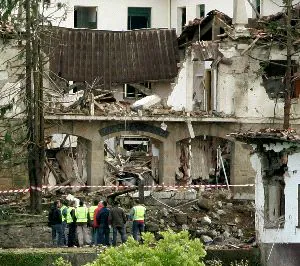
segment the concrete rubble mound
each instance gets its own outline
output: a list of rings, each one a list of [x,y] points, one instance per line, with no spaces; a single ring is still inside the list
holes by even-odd
[[[248,248],[256,245],[255,232],[255,212],[254,203],[251,201],[234,200],[230,191],[221,189],[205,190],[183,189],[181,190],[159,190],[145,191],[145,205],[147,209],[146,230],[155,234],[157,238],[161,237],[159,232],[171,229],[176,232],[183,230],[188,230],[192,238],[199,238],[209,249],[233,249]],[[47,216],[50,203],[59,198],[62,199],[72,196],[57,190],[55,194],[45,193],[43,197],[43,204],[45,211],[40,215],[33,215],[28,213],[28,202],[29,194],[19,194],[0,196],[0,215],[1,221],[12,225],[18,215],[18,222],[27,226],[29,223],[38,223],[42,226],[47,223]],[[76,198],[85,200],[86,204],[91,204],[95,199],[106,200],[111,204],[113,200],[118,200],[128,214],[139,194],[133,191],[125,193],[114,189],[104,191],[85,192],[81,191],[73,193]],[[127,231],[129,235],[131,231],[131,222],[127,222]],[[49,231],[49,240],[50,238],[50,229]]]

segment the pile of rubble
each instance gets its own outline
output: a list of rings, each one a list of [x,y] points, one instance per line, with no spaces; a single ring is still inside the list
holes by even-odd
[[[277,140],[293,142],[300,142],[300,137],[296,132],[295,130],[291,129],[281,129],[265,128],[267,129],[262,129],[258,131],[249,131],[232,133],[228,136],[234,137],[234,138],[248,142],[248,141],[258,139],[256,140],[262,139],[269,140],[267,139],[273,140]]]
[[[7,35],[15,33],[15,29],[13,24],[9,21],[0,21],[0,34],[3,35]],[[1,16],[1,12],[0,14]]]
[[[106,146],[105,151],[107,152],[108,156],[105,157],[105,180],[106,185],[116,185],[135,186],[139,184],[143,184],[147,186],[151,186],[155,180],[156,176],[155,171],[153,167],[153,157],[148,155],[143,152],[132,152],[127,155],[116,154]]]
[[[233,249],[245,248],[256,245],[255,234],[255,209],[253,201],[241,201],[232,199],[231,191],[222,189],[199,191],[190,188],[189,190],[165,191],[167,190],[153,191],[145,191],[145,205],[147,209],[146,218],[146,230],[155,234],[158,239],[160,236],[159,232],[171,229],[175,231],[188,230],[192,237],[201,239],[203,243],[213,249],[227,248],[235,248]],[[60,190],[56,195],[44,193],[42,201],[44,206],[45,211],[40,215],[32,215],[28,213],[29,194],[20,194],[0,196],[0,220],[5,221],[14,221],[17,216],[19,222],[29,223],[38,220],[46,223],[49,206],[51,202],[58,198],[66,198],[67,194],[61,194]],[[127,214],[134,205],[134,199],[140,195],[134,192],[125,194],[121,191],[105,190],[107,191],[83,192],[84,191],[72,193],[76,198],[83,199],[87,204],[92,203],[95,199],[102,200],[107,199],[111,205],[111,197],[115,195]],[[127,231],[130,235],[131,229],[131,223],[127,222]]]
[[[180,116],[201,117],[232,117],[232,115],[227,115],[223,112],[211,111],[204,111],[195,106],[194,110],[191,112],[187,112],[183,109],[179,111],[172,110],[172,109],[167,103],[166,99],[164,99],[155,94],[150,95],[146,94],[141,98],[137,100],[125,101],[117,100],[114,95],[114,91],[103,90],[102,88],[98,89],[83,83],[71,85],[67,89],[65,83],[58,81],[56,85],[61,90],[54,92],[49,90],[47,94],[49,98],[48,100],[49,104],[45,107],[45,112],[49,114],[78,114],[85,115],[108,116],[126,116],[130,117],[139,116],[171,116],[176,117]],[[76,88],[78,91],[74,94],[69,94],[70,88]]]
[[[248,247],[255,244],[255,212],[254,203],[250,201],[239,201],[231,199],[231,192],[224,190],[213,190],[200,193],[200,197],[182,204],[182,203],[172,207],[161,203],[156,206],[147,206],[147,230],[156,233],[162,230],[166,230],[170,228],[175,231],[188,230],[192,237],[200,238],[204,243],[212,248],[218,248],[226,246],[228,248],[237,248]]]

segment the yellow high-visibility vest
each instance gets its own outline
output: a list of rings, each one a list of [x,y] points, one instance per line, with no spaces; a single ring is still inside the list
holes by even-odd
[[[72,207],[68,207],[67,214],[67,219],[66,220],[67,224],[69,224],[73,222],[72,216],[71,215],[71,211],[76,208]]]
[[[143,206],[139,205],[134,207],[133,206],[134,213],[133,218],[134,222],[136,220],[144,220],[145,216],[145,214],[146,208]]]
[[[68,208],[64,205],[60,208],[60,209],[62,217],[62,221],[66,221],[68,219],[63,216],[63,211]]]
[[[89,211],[88,209],[89,212],[90,220],[93,220],[94,216],[94,212],[97,208],[99,206],[90,206]]]
[[[87,215],[88,211],[86,207],[77,207],[75,211],[75,215],[77,219],[77,221],[75,222],[80,223],[86,223],[87,221]]]

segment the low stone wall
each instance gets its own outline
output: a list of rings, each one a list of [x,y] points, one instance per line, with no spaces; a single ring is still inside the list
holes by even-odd
[[[14,248],[43,247],[51,247],[52,242],[51,237],[51,228],[48,227],[46,223],[41,223],[19,224],[13,224],[4,224],[0,225],[0,248]]]
[[[60,257],[70,262],[72,266],[81,266],[86,264],[95,260],[99,254],[99,250],[95,248],[83,249],[63,249],[51,249],[29,250],[0,250],[0,265],[11,266],[46,266],[53,265],[53,262],[60,258]],[[258,249],[243,249],[239,250],[207,250],[207,255],[204,261],[214,260],[221,261],[223,266],[227,266],[236,265],[235,262],[240,262],[241,260],[248,261],[248,265],[255,266],[260,266],[260,255]],[[280,265],[278,264],[272,264],[275,265]]]

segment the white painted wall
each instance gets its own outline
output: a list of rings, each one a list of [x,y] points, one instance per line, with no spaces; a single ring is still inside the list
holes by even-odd
[[[243,44],[234,42],[223,42],[220,47],[220,50],[226,58],[230,58],[232,61],[232,65],[227,65],[220,63],[218,66],[217,89],[217,111],[226,113],[227,114],[250,119],[254,118],[269,119],[273,119],[275,111],[275,119],[283,118],[283,110],[284,104],[283,99],[278,99],[277,104],[275,99],[270,99],[262,83],[262,77],[259,73],[260,69],[260,60],[267,60],[269,53],[268,49],[263,49],[259,46],[253,49],[250,53],[251,57],[259,59],[259,60],[253,59],[247,55],[240,55],[243,51],[252,41],[252,39]],[[275,49],[271,51],[271,60],[286,60],[284,50],[279,50]],[[293,117],[297,118],[300,111],[299,98],[292,100],[291,112]],[[294,60],[299,61],[299,57],[295,57]],[[293,123],[299,123],[295,119]]]
[[[127,30],[127,21],[128,7],[151,7],[151,28],[168,28],[168,0],[142,0],[144,1],[136,0],[89,0],[90,1],[82,0],[62,0],[64,1],[54,0],[57,2],[64,2],[68,6],[68,10],[66,20],[59,25],[63,27],[74,28],[74,6],[86,6],[97,7],[97,29],[103,30],[107,30],[120,31]]]
[[[151,7],[151,28],[167,28],[165,27],[177,28],[178,34],[181,32],[181,28],[178,24],[178,8],[186,7],[186,14],[187,22],[195,19],[198,15],[197,6],[201,4],[205,4],[205,14],[216,9],[226,14],[231,17],[233,16],[233,0],[152,0],[88,0],[55,0],[51,5],[51,12],[55,11],[58,1],[67,5],[67,13],[66,20],[62,22],[63,9],[55,14],[57,18],[56,25],[61,21],[60,26],[73,28],[74,24],[74,6],[88,6],[97,7],[98,13],[97,18],[97,22],[98,29],[107,30],[127,30],[127,7]],[[281,3],[281,0],[263,0],[261,9],[262,15],[268,15],[276,13],[282,10],[282,8],[278,2]],[[253,17],[253,10],[246,0],[245,0],[246,4],[248,17]]]
[[[187,88],[186,84],[187,80],[187,61],[184,61],[178,73],[178,76],[174,84],[172,84],[173,89],[169,97],[167,102],[168,106],[171,106],[173,110],[179,111],[186,108],[187,104]]]
[[[256,172],[255,193],[256,217],[256,226],[258,241],[262,243],[300,243],[300,228],[297,228],[298,224],[298,186],[300,183],[300,166],[299,162],[300,158],[300,153],[296,153],[288,156],[288,173],[285,177],[285,192],[284,190],[285,198],[285,221],[284,228],[277,229],[279,228],[270,229],[264,228],[264,197],[265,199],[264,193],[263,182],[261,173],[262,169],[261,159],[258,154],[251,155],[251,162],[253,167]],[[280,144],[264,146],[267,150],[272,149],[276,150],[277,152],[290,147],[292,144]]]

